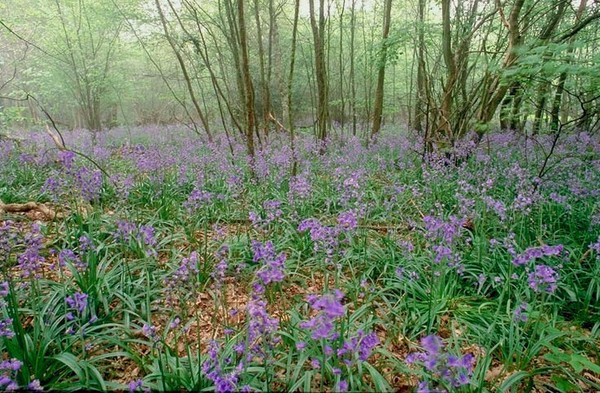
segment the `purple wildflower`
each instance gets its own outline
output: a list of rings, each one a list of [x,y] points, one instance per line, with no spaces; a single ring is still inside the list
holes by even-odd
[[[473,355],[469,354],[459,357],[444,351],[444,345],[441,338],[436,335],[431,335],[421,339],[421,344],[426,352],[411,353],[405,361],[409,364],[421,363],[432,379],[436,380],[444,385],[448,384],[454,387],[458,387],[469,384],[469,377],[472,373],[475,360]],[[421,385],[425,391],[432,391],[427,384]]]
[[[77,188],[80,192],[82,199],[86,201],[93,201],[98,199],[100,195],[102,186],[102,173],[98,170],[92,171],[85,167],[81,167],[74,175],[75,184]]]
[[[141,379],[136,379],[138,380],[134,380],[129,383],[129,392],[132,393],[136,391],[137,389],[141,388],[143,384],[143,380]]]
[[[599,236],[596,242],[589,245],[589,249],[595,251],[597,255],[597,258],[600,258],[600,236]]]
[[[350,211],[343,212],[339,214],[337,219],[338,223],[338,225],[343,229],[341,230],[350,231],[356,229],[358,224],[357,223],[357,219],[356,215],[354,211],[350,210]]]
[[[79,239],[79,248],[81,252],[91,251],[95,251],[95,247],[91,238],[86,235],[82,235]]]
[[[302,341],[300,341],[296,343],[296,349],[299,351],[303,351],[306,347],[306,343]]]
[[[219,357],[220,347],[216,341],[213,340],[209,343],[208,358],[202,365],[202,372],[206,377],[208,379],[214,383],[215,387],[215,392],[221,393],[238,391],[238,379],[244,366],[241,362],[238,366],[228,373],[223,370],[221,364]]]
[[[534,271],[529,273],[528,278],[528,282],[530,287],[536,292],[542,292],[553,293],[557,288],[558,273],[551,267],[544,265],[536,265]]]
[[[38,278],[41,276],[42,264],[46,259],[41,255],[43,237],[41,233],[39,224],[35,223],[31,225],[31,232],[25,235],[26,250],[22,254],[18,256],[18,266],[21,273],[21,277],[26,278]]]
[[[327,294],[320,296],[308,296],[307,299],[312,309],[319,313],[313,318],[300,324],[301,328],[311,331],[311,336],[313,340],[326,339],[332,339],[334,334],[334,321],[338,318],[343,317],[345,313],[345,309],[341,302],[345,294],[338,290],[336,290],[331,294]]]
[[[253,259],[256,262],[262,261],[263,264],[256,274],[257,277],[261,280],[264,285],[268,285],[272,282],[279,282],[283,281],[285,275],[284,270],[284,264],[286,260],[285,253],[281,253],[275,257],[275,252],[273,244],[271,241],[267,241],[264,245],[256,241],[252,241]]]
[[[349,387],[349,385],[347,381],[345,380],[340,380],[338,384],[336,386],[335,391],[340,393],[347,392]]]
[[[198,189],[199,188],[194,188],[188,197],[187,201],[183,205],[190,214],[194,213],[199,209],[207,204],[217,196],[210,192]]]
[[[518,305],[513,314],[513,320],[516,322],[525,322],[528,320],[528,316],[525,313],[528,307],[528,303],[520,303],[522,304]]]
[[[303,175],[299,175],[291,178],[289,183],[289,187],[288,198],[290,204],[292,204],[297,200],[301,200],[306,199],[310,196],[311,190],[311,185],[307,178]]]
[[[174,272],[171,273],[165,280],[166,302],[171,305],[175,304],[179,298],[179,291],[185,290],[185,289],[190,287],[190,282],[196,277],[199,272],[199,254],[195,251],[190,254],[188,258],[183,258],[181,263]]]
[[[68,264],[73,266],[79,271],[84,271],[87,267],[87,263],[83,262],[79,256],[72,250],[68,249],[64,249],[59,252],[58,256],[59,266],[64,267],[68,265]]]
[[[88,294],[80,292],[77,292],[71,296],[67,296],[65,300],[68,306],[72,309],[76,310],[80,316],[83,314],[87,306]]]
[[[159,339],[157,328],[154,326],[145,323],[142,328],[142,334],[146,337],[150,339],[155,342],[158,342],[160,338]]]
[[[512,263],[516,266],[521,266],[526,264],[533,260],[541,258],[545,256],[557,256],[561,254],[563,250],[563,245],[559,245],[554,246],[544,245],[540,247],[531,247],[526,249],[522,254],[516,255],[513,259]]]
[[[35,392],[43,392],[43,388],[40,382],[37,378],[27,385],[27,390]]]
[[[215,266],[211,276],[213,279],[215,288],[220,289],[224,283],[226,272],[228,266],[228,262],[227,260],[229,251],[229,247],[226,245],[222,245],[215,253],[215,257],[218,261]]]
[[[10,360],[5,360],[0,363],[0,387],[4,387],[4,391],[14,391],[18,389],[18,385],[15,380],[16,374],[21,368],[22,364],[19,360],[14,359]]]
[[[8,296],[10,290],[9,283],[6,281],[2,282],[0,282],[0,298],[4,298],[7,296]]]
[[[10,318],[6,318],[4,319],[0,319],[0,337],[5,337],[9,338],[14,337],[15,333],[11,330],[12,328],[12,323],[14,321]]]

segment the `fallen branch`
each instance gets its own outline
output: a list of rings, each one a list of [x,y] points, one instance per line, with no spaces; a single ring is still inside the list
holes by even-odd
[[[284,131],[288,133],[290,133],[289,132],[282,123],[275,118],[271,112],[270,112],[268,116],[268,120],[269,120],[276,124],[280,129],[280,131]]]
[[[4,204],[0,199],[0,213],[20,213],[33,211],[37,211],[41,213],[48,219],[54,219],[57,215],[55,211],[49,208],[43,204],[35,203],[37,202],[16,203]]]

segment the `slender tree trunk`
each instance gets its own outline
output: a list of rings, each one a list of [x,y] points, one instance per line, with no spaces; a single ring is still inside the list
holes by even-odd
[[[295,0],[295,6],[293,23],[291,48],[290,59],[289,72],[287,80],[287,96],[286,94],[287,116],[284,118],[287,123],[291,134],[292,144],[294,140],[294,113],[292,109],[293,97],[293,85],[295,65],[297,36],[299,15],[300,0]]]
[[[351,105],[352,127],[352,135],[356,137],[357,125],[356,100],[356,89],[355,66],[355,34],[356,16],[355,14],[356,0],[352,0],[351,10],[350,33],[350,69],[349,73],[351,92]]]
[[[563,71],[559,76],[559,80],[557,84],[557,88],[554,97],[551,109],[550,129],[555,132],[558,131],[560,122],[560,109],[562,105],[563,97],[565,90],[565,85],[568,75],[568,71]],[[578,8],[576,12],[576,22],[580,21],[587,6],[587,0],[581,0]],[[574,51],[574,47],[569,47],[567,51],[567,56],[570,57]],[[572,42],[575,36],[571,36],[568,41]],[[567,61],[570,63],[570,60]]]
[[[328,93],[328,85],[325,52],[325,29],[326,25],[324,8],[325,6],[325,0],[319,0],[319,13],[317,22],[315,14],[314,0],[309,0],[310,12],[310,18],[314,44],[315,66],[315,70],[317,85],[317,137],[324,142],[328,136],[329,116]],[[324,152],[324,145],[321,145],[321,152]]]
[[[259,0],[254,0],[254,12],[257,30],[258,52],[260,71],[261,93],[261,99],[260,106],[262,109],[262,127],[264,132],[265,138],[268,136],[269,119],[269,115],[271,111],[270,94],[270,90],[267,81],[265,66],[265,54],[263,42],[262,25],[259,12]]]
[[[554,33],[564,15],[566,9],[569,2],[565,0],[554,0],[556,11],[550,18],[548,22],[540,34],[539,39],[541,44],[546,44]],[[548,97],[549,83],[545,82],[541,82],[538,87],[536,96],[538,101],[534,117],[532,129],[533,135],[537,135],[541,127],[544,116],[547,101]],[[543,61],[550,60],[553,55],[553,52],[546,52],[543,57]]]
[[[164,14],[160,5],[159,0],[155,0],[155,3],[166,38],[176,57],[182,72],[189,95],[192,102],[205,131],[208,137],[209,141],[213,142],[213,139],[207,119],[200,106],[193,89],[186,65],[177,47],[175,42],[169,33]]]
[[[290,59],[289,74],[288,74],[286,103],[288,111],[287,116],[284,121],[287,121],[288,127],[290,134],[290,143],[293,156],[292,175],[294,177],[297,173],[297,157],[295,149],[295,130],[292,107],[292,92],[294,73],[296,50],[296,45],[298,25],[300,0],[295,0],[295,4],[292,34],[291,52]]]
[[[244,13],[244,0],[237,0],[238,18],[238,23],[241,57],[242,72],[244,84],[245,96],[246,133],[247,152],[251,160],[251,166],[252,165],[255,152],[254,149],[254,139],[253,134],[255,126],[254,101],[254,94],[250,72],[247,42],[247,37]]]
[[[339,18],[340,18],[339,29],[339,44],[338,55],[339,71],[339,84],[340,106],[340,127],[343,133],[345,122],[345,105],[344,82],[344,53],[343,49],[344,35],[344,22],[345,0],[342,0],[341,8]]]
[[[414,123],[413,127],[416,131],[421,132],[423,131],[423,120],[424,114],[423,105],[426,99],[426,93],[425,80],[426,76],[425,53],[424,27],[425,21],[425,14],[426,0],[418,0],[417,43],[417,47],[417,85],[414,112]]]
[[[375,137],[379,132],[381,127],[382,121],[384,90],[385,69],[387,57],[387,49],[388,45],[387,40],[389,34],[391,17],[391,8],[392,0],[386,0],[384,7],[384,19],[382,39],[382,46],[379,60],[378,69],[377,85],[376,89],[375,98],[373,120],[373,126],[371,132],[371,137]]]
[[[273,50],[274,73],[281,104],[281,111],[279,115],[283,124],[287,124],[289,110],[288,101],[288,93],[282,56],[283,55],[282,50],[277,19],[274,16],[272,24]]]

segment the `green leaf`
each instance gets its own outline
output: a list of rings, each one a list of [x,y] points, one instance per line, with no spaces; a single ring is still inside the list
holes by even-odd
[[[72,354],[67,352],[62,353],[57,355],[53,358],[62,363],[74,372],[80,380],[84,380],[85,378],[83,369],[81,368],[79,360]]]
[[[529,373],[525,371],[517,371],[512,374],[506,379],[504,381],[501,385],[499,389],[499,391],[504,392],[508,390],[514,386],[516,386],[524,379],[530,377]]]
[[[592,373],[600,374],[600,365],[594,363],[582,355],[578,354],[573,354],[575,355],[571,355],[571,359],[569,363],[573,366],[574,370],[580,373],[585,369],[594,372]]]
[[[560,390],[564,392],[568,392],[579,391],[579,387],[576,385],[572,383],[563,377],[554,375],[556,376],[551,377],[552,381],[555,383],[555,387]]]

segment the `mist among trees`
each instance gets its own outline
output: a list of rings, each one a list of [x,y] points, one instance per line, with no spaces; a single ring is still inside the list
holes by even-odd
[[[38,106],[42,105],[64,129],[86,128],[95,132],[120,125],[185,124],[192,131],[207,137],[224,130],[259,142],[273,132],[310,129],[321,140],[332,134],[349,133],[367,138],[376,135],[383,125],[402,125],[416,131],[432,145],[450,146],[472,130],[480,137],[489,130],[501,128],[533,133],[555,131],[564,124],[592,131],[597,129],[600,110],[599,95],[598,21],[600,14],[596,1],[471,1],[261,0],[200,2],[195,0],[7,1],[2,3],[0,119],[2,128],[34,126],[48,120]]]

